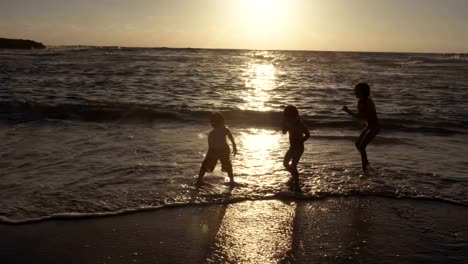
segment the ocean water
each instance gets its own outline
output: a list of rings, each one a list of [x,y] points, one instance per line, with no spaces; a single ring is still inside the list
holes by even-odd
[[[468,206],[468,60],[467,54],[344,53],[333,52],[167,49],[74,47],[57,47],[44,50],[22,51],[0,51],[0,221],[18,223],[58,217],[79,217],[103,215],[180,205],[220,203],[273,198],[292,200],[354,195],[434,199]],[[219,111],[224,114],[238,144],[239,152],[233,159],[236,187],[230,190],[226,175],[217,168],[214,173],[206,176],[203,187],[197,188],[193,184],[207,149],[207,133],[211,130],[208,119],[210,111]],[[353,142],[364,126],[341,111],[342,106],[356,107],[353,89],[354,83],[369,82],[383,129],[367,149],[371,165],[367,175],[360,170],[360,157]],[[281,111],[288,103],[298,106],[304,121],[312,133],[299,166],[302,191],[293,193],[287,186],[289,175],[282,167],[282,158],[288,147],[287,137],[280,132]]]

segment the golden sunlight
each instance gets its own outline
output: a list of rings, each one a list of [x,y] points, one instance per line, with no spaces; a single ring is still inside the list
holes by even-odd
[[[292,246],[292,238],[294,214],[296,207],[296,203],[285,203],[281,201],[247,201],[249,202],[237,203],[228,205],[219,230],[215,239],[215,246],[220,254],[209,254],[207,263],[283,263],[285,255]]]
[[[288,5],[288,1],[284,0],[240,0],[239,5],[238,21],[245,32],[250,34],[250,38],[258,38],[271,37],[282,32],[282,30],[288,25],[288,13],[287,9]]]
[[[242,133],[240,137],[240,142],[243,153],[243,158],[242,162],[246,165],[241,167],[247,171],[240,171],[240,174],[254,175],[253,174],[263,175],[271,173],[276,169],[281,169],[282,164],[277,162],[276,157],[280,151],[280,139],[281,135],[275,131],[260,129],[250,129],[247,131]]]
[[[261,11],[274,12],[279,11],[279,8],[281,3],[279,2],[283,2],[285,1],[277,0],[247,0],[243,2],[254,11]]]
[[[272,64],[250,64],[247,69],[245,75],[245,88],[241,95],[246,103],[240,107],[243,110],[249,110],[266,111],[271,109],[266,104],[270,96],[269,93],[275,86],[276,78],[276,67]]]

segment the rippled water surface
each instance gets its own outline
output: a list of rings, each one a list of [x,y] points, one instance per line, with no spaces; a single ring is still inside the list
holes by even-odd
[[[467,187],[468,151],[468,57],[462,54],[407,54],[221,50],[94,48],[80,47],[76,48],[53,48],[43,51],[0,51],[0,156],[0,219],[14,222],[58,216],[77,216],[116,213],[177,204],[223,202],[277,197],[287,199],[311,199],[332,195],[375,195],[438,199],[468,205]],[[239,153],[233,160],[237,186],[231,191],[223,173],[218,169],[206,178],[202,188],[195,188],[193,183],[207,148],[206,137],[210,129],[207,118],[210,111],[222,111],[238,143]],[[352,86],[359,81],[369,82],[384,130],[367,149],[372,166],[368,174],[361,173],[359,154],[352,143],[363,126],[339,110],[345,105],[355,108]],[[300,164],[301,192],[290,192],[286,184],[289,175],[282,167],[282,158],[288,147],[287,137],[280,133],[281,109],[288,104],[296,104],[312,134]]]

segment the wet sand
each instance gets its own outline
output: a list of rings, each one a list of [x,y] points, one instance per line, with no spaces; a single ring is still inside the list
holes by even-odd
[[[396,199],[372,197],[338,197],[312,201],[280,201],[276,200],[250,201],[224,205],[196,206],[173,208],[109,217],[74,220],[53,220],[21,225],[0,225],[0,264],[13,263],[468,263],[468,208],[436,201]]]

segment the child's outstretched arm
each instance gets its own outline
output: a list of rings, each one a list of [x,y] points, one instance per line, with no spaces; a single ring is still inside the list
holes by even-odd
[[[227,135],[229,139],[231,142],[233,149],[233,155],[236,155],[237,153],[237,147],[233,136],[230,130],[228,128],[227,130]]]
[[[343,106],[342,110],[351,116],[355,118],[359,119],[359,115],[356,113],[355,113],[348,108],[347,106]]]

